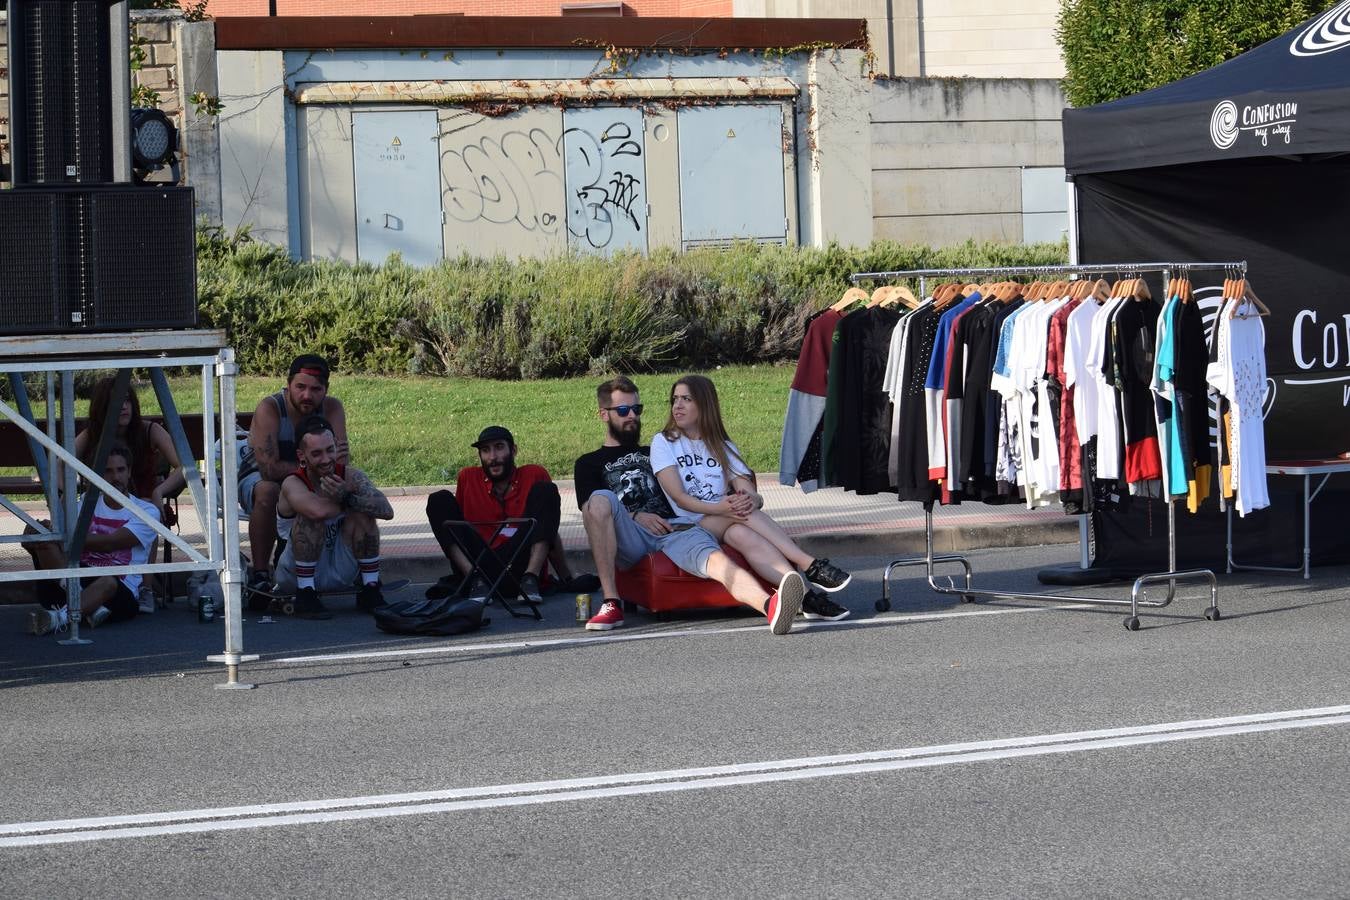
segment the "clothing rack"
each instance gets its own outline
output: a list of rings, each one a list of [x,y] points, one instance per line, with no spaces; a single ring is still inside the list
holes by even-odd
[[[1078,596],[1047,592],[1027,592],[973,587],[973,566],[960,554],[934,555],[934,520],[931,505],[925,510],[926,551],[924,557],[908,557],[890,562],[883,573],[882,597],[874,604],[878,612],[890,610],[890,576],[896,568],[924,566],[930,588],[940,594],[960,596],[964,602],[974,602],[980,598],[1004,600],[1130,606],[1130,614],[1123,623],[1128,631],[1139,630],[1139,608],[1163,608],[1175,599],[1177,582],[1203,580],[1209,584],[1210,603],[1204,610],[1205,619],[1215,621],[1221,618],[1217,600],[1217,579],[1210,569],[1176,570],[1175,500],[1168,499],[1166,503],[1168,523],[1168,571],[1141,575],[1133,582],[1129,599]],[[920,278],[921,294],[925,296],[927,278],[1029,275],[1059,275],[1071,277],[1110,274],[1137,276],[1150,273],[1161,273],[1167,289],[1174,273],[1201,270],[1227,270],[1245,278],[1248,263],[1241,261],[1199,262],[1192,261],[942,269],[927,269],[858,273],[851,276],[850,282]],[[958,587],[952,576],[944,576],[947,585],[938,584],[935,566],[945,563],[959,564],[964,569],[964,587]],[[1090,568],[1088,515],[1080,515],[1080,567]],[[1167,584],[1166,596],[1155,601],[1142,596],[1146,586],[1159,583]]]
[[[954,269],[921,269],[857,273],[850,276],[850,282],[854,284],[866,280],[889,280],[918,278],[920,282],[920,295],[926,295],[926,280],[931,277],[966,276],[1063,275],[1074,277],[1085,275],[1124,274],[1134,275],[1156,272],[1163,274],[1165,286],[1171,279],[1171,272],[1179,271],[1188,273],[1195,270],[1228,270],[1245,277],[1248,262],[1241,260],[1210,262],[1160,262],[1066,265],[1019,266]]]

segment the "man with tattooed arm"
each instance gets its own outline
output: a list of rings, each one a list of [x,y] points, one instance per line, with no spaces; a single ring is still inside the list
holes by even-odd
[[[276,542],[277,504],[282,482],[294,471],[296,460],[296,442],[300,423],[312,415],[321,416],[331,424],[336,442],[338,463],[345,464],[349,458],[344,408],[339,399],[328,395],[330,368],[323,356],[305,354],[295,358],[289,366],[286,387],[259,402],[252,419],[248,441],[251,454],[241,458],[239,476],[239,496],[242,509],[249,518],[249,539],[252,570],[248,587],[269,590],[271,583],[269,572]],[[255,611],[265,609],[269,600],[265,595],[250,593],[250,608]]]
[[[361,586],[356,596],[357,608],[367,613],[382,605],[378,519],[393,519],[392,505],[363,472],[340,461],[332,424],[318,415],[303,420],[296,434],[298,467],[282,481],[277,507],[277,532],[288,541],[276,568],[278,589],[295,592],[297,616],[313,619],[332,618],[317,592],[342,590],[353,586],[359,574]]]

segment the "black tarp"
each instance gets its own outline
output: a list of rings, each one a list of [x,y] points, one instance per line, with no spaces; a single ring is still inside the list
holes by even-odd
[[[1321,459],[1350,449],[1350,0],[1232,61],[1187,79],[1108,104],[1064,112],[1065,165],[1076,186],[1078,258],[1082,262],[1246,259],[1252,284],[1272,311],[1265,324],[1268,374],[1265,420],[1268,460]],[[1096,516],[1096,563],[1110,567],[1156,569],[1166,550],[1166,526],[1161,504],[1136,503],[1130,512]],[[1242,556],[1297,562],[1303,534],[1294,478],[1271,478],[1272,508],[1236,522],[1235,533]],[[1344,504],[1350,501],[1350,476],[1337,476],[1314,505],[1314,560],[1350,560],[1350,530],[1342,526]],[[1177,513],[1181,565],[1221,565],[1222,521],[1213,500],[1201,516]],[[1211,322],[1224,272],[1193,272],[1198,300]]]

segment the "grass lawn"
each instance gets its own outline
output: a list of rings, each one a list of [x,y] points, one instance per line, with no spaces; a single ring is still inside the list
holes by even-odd
[[[437,485],[453,482],[459,467],[477,464],[476,452],[470,445],[484,426],[501,423],[513,432],[519,449],[518,462],[543,464],[555,478],[570,478],[575,458],[599,445],[604,435],[597,417],[594,390],[602,379],[593,377],[511,382],[466,378],[426,378],[335,375],[329,388],[346,406],[353,462],[368,472],[377,485]],[[777,471],[784,413],[793,370],[791,366],[748,365],[726,367],[707,373],[717,385],[728,430],[756,472]],[[665,423],[670,388],[676,375],[636,376],[646,408],[643,433],[647,439]],[[249,410],[284,383],[282,378],[240,377],[237,382],[238,409]],[[181,412],[200,412],[200,378],[175,379],[172,389]],[[148,384],[139,390],[145,413],[159,411]]]

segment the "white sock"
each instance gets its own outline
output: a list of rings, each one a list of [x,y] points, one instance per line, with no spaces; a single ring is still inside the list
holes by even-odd
[[[317,567],[317,561],[312,562],[296,560],[295,566],[297,589],[315,588],[315,575]]]
[[[380,556],[377,555],[370,558],[359,558],[358,563],[360,575],[363,586],[375,584],[379,582],[380,576]]]

